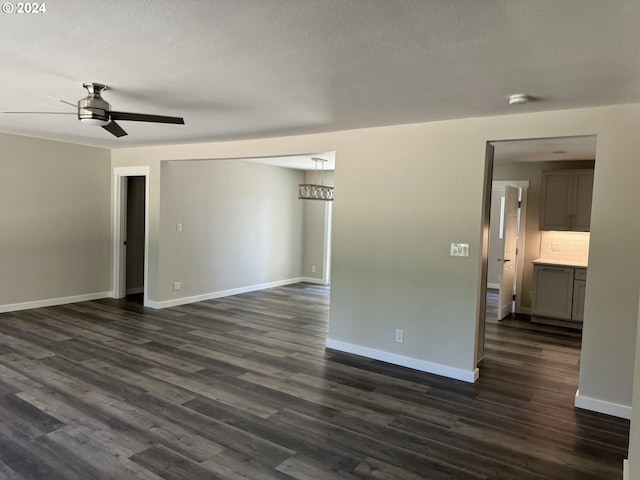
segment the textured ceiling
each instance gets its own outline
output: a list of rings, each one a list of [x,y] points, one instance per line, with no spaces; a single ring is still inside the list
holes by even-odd
[[[74,103],[87,94],[80,84],[87,81],[105,83],[111,88],[104,95],[114,110],[183,116],[186,126],[120,122],[130,135],[117,139],[100,128],[80,124],[74,115],[0,115],[0,131],[113,148],[156,144],[183,143],[276,136],[394,124],[570,108],[640,101],[640,2],[636,0],[414,0],[175,0],[131,1],[59,0],[46,3],[47,13],[32,14],[0,13],[0,111],[45,111],[74,112],[74,108],[51,99],[47,95]],[[510,93],[530,93],[537,101],[511,108],[506,100]]]
[[[335,151],[310,154],[308,155],[295,155],[276,157],[265,157],[241,159],[248,162],[264,164],[268,165],[301,170],[314,170],[318,172],[325,170],[330,171],[335,170]]]
[[[494,162],[498,164],[552,161],[595,160],[597,136],[577,136],[575,137],[566,137],[535,139],[504,141],[492,142],[494,149]]]

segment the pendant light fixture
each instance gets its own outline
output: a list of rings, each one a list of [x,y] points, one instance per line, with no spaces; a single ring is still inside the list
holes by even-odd
[[[323,182],[324,170],[324,164],[329,160],[315,157],[311,159],[315,162],[314,184],[299,184],[299,199],[312,200],[333,201],[333,193],[334,187],[330,186],[325,186]],[[320,184],[317,183],[318,163],[321,163],[321,173]]]

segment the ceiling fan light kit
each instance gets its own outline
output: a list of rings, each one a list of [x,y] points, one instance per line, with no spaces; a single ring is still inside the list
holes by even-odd
[[[109,118],[110,104],[101,98],[101,92],[106,90],[107,86],[96,83],[84,83],[83,85],[88,91],[89,95],[78,102],[78,117],[81,123],[89,125],[100,126],[106,126],[109,122]]]

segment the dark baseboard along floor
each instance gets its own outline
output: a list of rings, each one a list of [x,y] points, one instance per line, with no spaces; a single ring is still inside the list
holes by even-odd
[[[352,479],[616,479],[622,477],[622,461],[627,455],[629,421],[573,408],[578,376],[580,333],[546,327],[515,319],[487,325],[486,355],[477,384],[469,384],[325,349],[328,326],[328,288],[314,285],[298,284],[162,310],[145,309],[138,303],[125,300],[105,300],[10,313],[0,315],[0,478],[16,480],[185,479]]]

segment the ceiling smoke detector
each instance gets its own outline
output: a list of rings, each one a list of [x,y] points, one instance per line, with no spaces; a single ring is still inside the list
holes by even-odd
[[[514,94],[509,96],[509,104],[512,105],[519,105],[528,103],[529,99],[529,96],[525,94]]]

